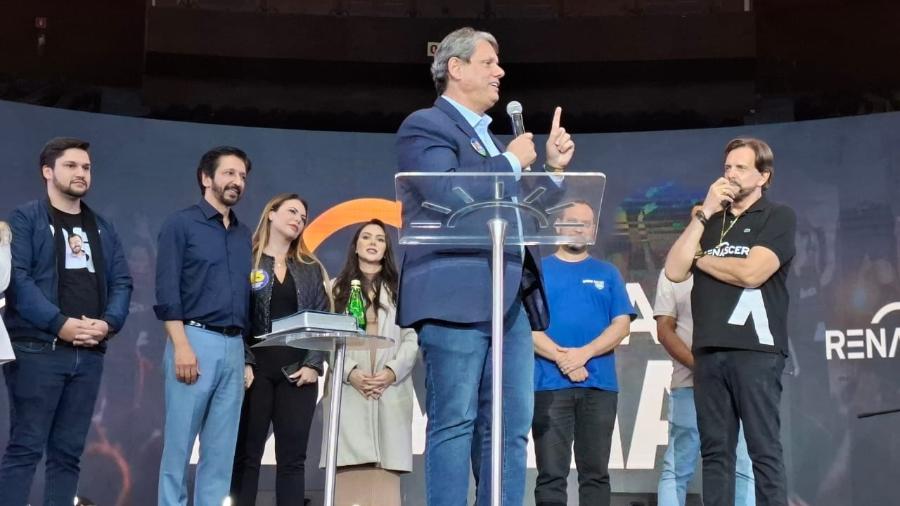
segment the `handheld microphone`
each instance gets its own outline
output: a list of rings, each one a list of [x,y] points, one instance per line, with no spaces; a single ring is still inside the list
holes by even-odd
[[[523,107],[521,103],[517,101],[511,101],[507,104],[506,111],[511,120],[514,136],[522,135],[525,131],[523,117]]]
[[[506,111],[510,118],[513,130],[514,136],[517,137],[525,133],[523,114],[523,105],[519,102],[514,100],[507,103]],[[527,166],[522,169],[524,171],[531,171],[531,167]]]
[[[723,210],[726,214],[729,212],[732,205],[732,202],[728,200],[722,200],[721,203]],[[729,179],[729,183],[733,186],[737,186],[739,190],[740,189],[740,185],[730,180]]]

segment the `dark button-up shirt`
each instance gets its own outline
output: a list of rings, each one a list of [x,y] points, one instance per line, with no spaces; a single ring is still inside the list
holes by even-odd
[[[153,309],[160,320],[193,320],[210,325],[249,328],[249,314],[251,255],[251,234],[249,229],[237,220],[234,212],[230,211],[230,227],[225,229],[222,215],[204,199],[198,204],[177,212],[167,219],[159,233],[156,278],[156,304]]]

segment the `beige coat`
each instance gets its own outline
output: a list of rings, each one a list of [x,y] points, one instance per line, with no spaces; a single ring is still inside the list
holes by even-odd
[[[370,464],[389,470],[411,472],[413,463],[412,452],[412,420],[414,393],[411,373],[417,359],[418,349],[417,335],[413,329],[402,329],[395,324],[396,309],[382,290],[380,302],[386,309],[378,309],[378,335],[394,339],[393,347],[377,351],[375,364],[376,372],[388,367],[398,376],[395,384],[386,389],[379,400],[367,399],[348,382],[348,375],[355,368],[372,375],[370,350],[347,351],[344,367],[337,463],[338,466]],[[327,388],[321,403],[324,409],[324,425],[326,433],[329,420],[330,392]],[[323,437],[320,466],[325,467],[326,443]],[[330,385],[330,379],[326,379],[326,385]]]

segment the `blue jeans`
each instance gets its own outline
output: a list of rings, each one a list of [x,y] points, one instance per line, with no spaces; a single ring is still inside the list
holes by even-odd
[[[46,451],[46,469],[44,499],[44,506],[71,506],[76,495],[80,469],[80,460],[90,426],[103,370],[103,356],[102,352],[59,345],[54,348],[50,342],[13,342],[16,360],[3,366],[10,405],[10,438],[0,466],[0,504],[7,506],[26,506],[37,464]]]
[[[164,360],[165,398],[166,407],[163,450],[159,475],[158,504],[162,506],[187,505],[187,468],[195,439],[200,436],[200,459],[197,466],[193,505],[198,506],[221,506],[229,492],[244,389],[243,384],[244,356],[243,339],[239,336],[230,337],[194,327],[186,326],[184,331],[197,358],[200,374],[198,381],[191,385],[177,381],[174,369],[174,351],[170,340],[167,344]]]
[[[700,440],[694,398],[694,389],[690,387],[672,389],[669,399],[669,442],[664,458],[658,488],[658,506],[685,506],[688,485],[694,474],[700,455]],[[755,506],[754,477],[742,427],[739,433],[737,448],[735,491],[735,506]]]
[[[491,419],[491,338],[489,325],[453,326],[428,323],[418,333],[426,367],[426,410],[428,418],[425,457],[426,497],[428,506],[466,506],[470,473],[466,463],[470,460],[477,487],[477,505],[490,505]],[[502,502],[504,506],[521,506],[524,498],[527,439],[533,412],[533,349],[530,325],[524,309],[519,305],[506,320],[503,352],[504,367],[503,384],[503,429]]]

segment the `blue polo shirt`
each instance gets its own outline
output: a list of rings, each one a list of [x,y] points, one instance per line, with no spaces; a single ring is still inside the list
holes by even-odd
[[[156,304],[154,308],[157,317],[162,321],[193,320],[206,324],[225,327],[236,326],[246,330],[249,326],[250,276],[251,266],[251,233],[247,226],[238,221],[234,212],[230,211],[230,227],[225,229],[222,215],[204,199],[197,204],[175,213],[166,220],[159,233],[156,278]]]
[[[580,347],[594,340],[607,328],[612,320],[618,316],[627,315],[634,319],[636,314],[627,294],[624,281],[616,268],[612,264],[590,257],[577,262],[567,262],[553,255],[544,258],[542,264],[544,285],[549,303],[550,325],[546,332],[553,341],[563,347]],[[575,383],[562,374],[555,363],[535,354],[535,391],[542,391],[572,388],[593,388],[618,392],[614,351],[604,355],[590,359],[585,365],[589,375],[587,381]]]

